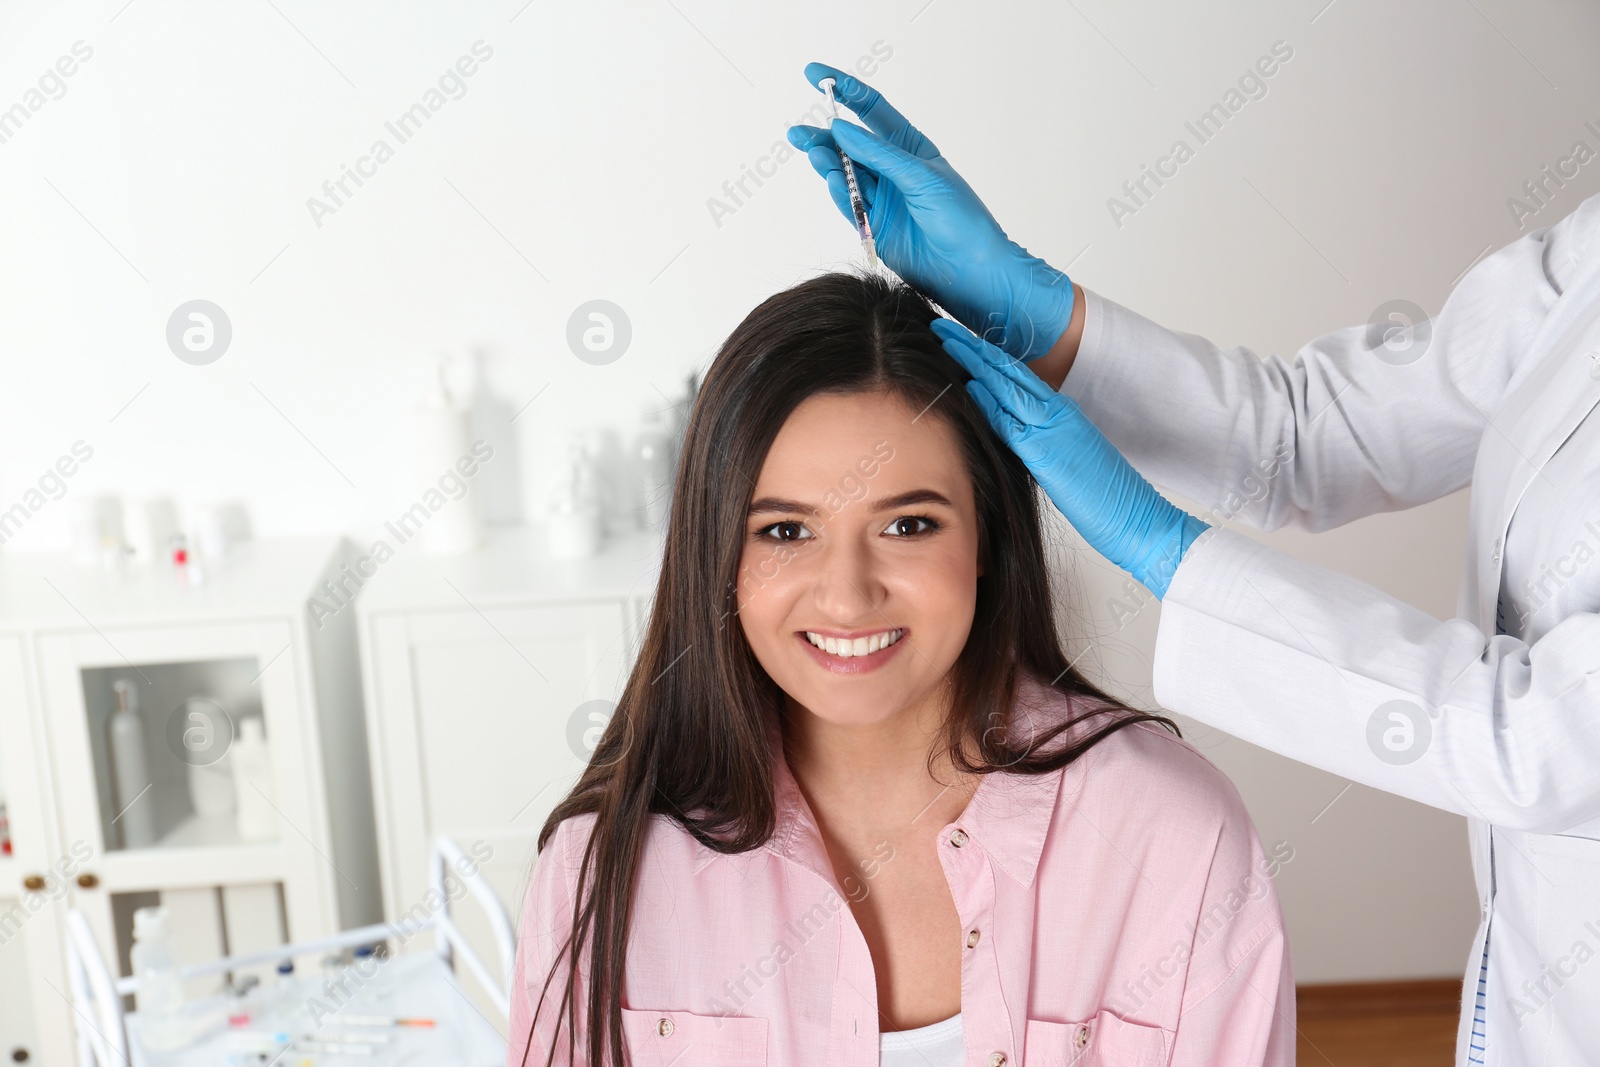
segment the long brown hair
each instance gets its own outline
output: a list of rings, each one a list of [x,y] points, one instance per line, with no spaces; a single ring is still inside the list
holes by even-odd
[[[612,1067],[622,1067],[621,994],[633,890],[650,816],[665,815],[710,849],[742,853],[766,843],[776,826],[774,784],[765,724],[784,713],[784,694],[760,666],[736,621],[737,579],[750,496],[772,441],[790,413],[812,394],[890,390],[916,409],[945,420],[959,440],[973,482],[983,562],[970,637],[950,672],[952,710],[944,736],[951,759],[964,773],[1041,774],[1072,762],[1105,736],[1135,721],[1173,722],[1123,705],[1072,670],[1057,635],[1036,485],[1027,468],[994,432],[964,386],[970,377],[944,350],[929,325],[938,312],[912,288],[867,273],[821,275],[770,297],[749,313],[720,347],[694,403],[677,472],[653,607],[638,659],[585,772],[544,823],[537,842],[540,852],[563,819],[595,813],[578,878],[568,941],[545,978],[534,1019],[565,957],[576,961],[585,942],[592,960],[584,1015],[604,1025],[588,1029],[586,1062],[599,1065],[608,1046]],[[1022,670],[1066,696],[1071,713],[1057,726],[1019,744],[1004,731]],[[577,1034],[577,968],[569,966],[558,1011]],[[1044,754],[1045,745],[1070,729],[1069,741]]]

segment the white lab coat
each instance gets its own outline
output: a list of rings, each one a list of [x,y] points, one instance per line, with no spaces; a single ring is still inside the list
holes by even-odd
[[[1600,1060],[1600,411],[1600,204],[1598,195],[1553,226],[1529,234],[1483,259],[1464,276],[1431,324],[1432,336],[1412,363],[1381,358],[1365,325],[1337,331],[1306,344],[1291,362],[1176,334],[1088,291],[1081,349],[1063,388],[1151,482],[1210,505],[1213,524],[1233,515],[1258,528],[1328,529],[1369,514],[1417,505],[1471,485],[1470,537],[1457,619],[1442,622],[1356,579],[1299,560],[1219,525],[1194,543],[1177,569],[1162,607],[1153,668],[1154,697],[1164,706],[1294,759],[1468,817],[1482,919],[1465,973],[1457,1063],[1562,1067]],[[1471,1032],[1486,936],[1485,1035]],[[1391,352],[1422,338],[1409,332],[1391,341]]]

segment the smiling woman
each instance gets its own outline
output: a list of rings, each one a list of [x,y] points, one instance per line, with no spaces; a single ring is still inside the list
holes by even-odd
[[[876,277],[833,274],[813,279],[762,302],[727,338],[706,376],[687,429],[651,617],[637,662],[588,768],[543,826],[520,929],[508,1064],[645,1063],[928,1065],[967,1063],[1275,1064],[1292,1062],[1293,987],[1270,864],[1234,788],[1161,717],[1119,705],[1072,670],[1057,634],[1035,485],[1025,466],[992,431],[930,325],[937,312],[912,289]]]

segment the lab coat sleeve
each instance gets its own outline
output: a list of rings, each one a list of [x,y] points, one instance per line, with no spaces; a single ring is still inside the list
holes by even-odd
[[[572,911],[578,863],[572,852],[573,817],[561,822],[536,860],[525,895],[524,907],[517,933],[517,948],[511,989],[506,1067],[544,1067],[554,1044],[554,1065],[567,1065],[572,1031],[562,1010],[558,1037],[557,1022],[571,956],[565,955],[546,991],[544,983],[572,928]],[[581,1067],[588,1064],[581,1030],[573,1063]],[[577,986],[580,1027],[582,1023],[584,986]],[[545,1003],[539,1005],[542,989]]]
[[[1600,196],[1594,196],[1552,227],[1533,231],[1484,258],[1464,275],[1428,328],[1430,336],[1413,335],[1417,357],[1399,366],[1382,358],[1382,329],[1359,325],[1336,330],[1305,344],[1290,362],[1275,354],[1262,359],[1245,347],[1221,349],[1204,338],[1167,329],[1086,289],[1084,331],[1075,361],[1061,388],[1150,481],[1198,503],[1200,517],[1216,525],[1235,518],[1268,531],[1286,525],[1319,532],[1370,514],[1415,506],[1463,488],[1470,479],[1479,438],[1518,372],[1520,356],[1573,276],[1600,214]]]
[[[1295,558],[1229,529],[1213,527],[1196,540],[1178,567],[1162,605],[1153,666],[1153,695],[1160,704],[1273,751],[1379,789],[1501,826],[1537,833],[1562,833],[1595,821],[1600,807],[1600,614],[1575,612],[1530,645],[1508,635],[1487,635],[1466,620],[1441,621],[1361,581]]]

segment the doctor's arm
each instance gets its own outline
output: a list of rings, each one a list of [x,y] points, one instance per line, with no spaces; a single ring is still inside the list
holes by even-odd
[[[1600,614],[1575,612],[1531,644],[1507,635],[1488,635],[1465,620],[1441,621],[1355,578],[1300,560],[1230,530],[1214,528],[1195,541],[1174,574],[1163,603],[1154,659],[1153,695],[1159,703],[1263,747],[1387,792],[1516,830],[1600,836],[1600,652]]]
[[[1571,283],[1600,223],[1600,196],[1595,196],[1549,228],[1535,230],[1487,256],[1464,275],[1432,320],[1395,310],[1395,319],[1342,328],[1304,344],[1292,358],[1260,357],[1245,347],[1220,348],[1201,336],[1170,330],[1092,291],[1082,290],[1082,325],[1076,345],[1070,331],[1031,368],[1075,401],[1135,467],[1157,484],[1200,504],[1202,518],[1217,524],[1234,518],[1268,531],[1287,525],[1318,532],[1375,513],[1403,509],[1439,498],[1469,484],[1480,439],[1553,304]]]
[[[1228,529],[1206,526],[1165,500],[1116,450],[1071,398],[1055,392],[1026,368],[949,320],[934,322],[946,350],[974,375],[966,387],[997,432],[1028,466],[1045,492],[1090,545],[1149,586],[1163,601],[1154,662],[1154,696],[1159,703],[1263,747],[1374,787],[1499,825],[1541,833],[1600,828],[1600,649],[1600,615],[1573,613],[1531,645],[1508,635],[1487,635],[1465,620],[1441,621],[1352,577],[1303,561]],[[1163,564],[1143,577],[1138,563],[1154,559]]]
[[[1487,256],[1468,271],[1430,321],[1416,309],[1387,308],[1372,323],[1338,329],[1308,342],[1291,359],[1218,346],[1199,336],[1167,329],[1093,292],[1084,291],[1082,334],[1068,372],[1065,343],[1042,359],[1038,370],[1076,402],[1136,468],[1156,483],[1200,504],[1202,517],[1217,524],[1236,517],[1257,528],[1328,529],[1371,514],[1403,509],[1439,498],[1469,484],[1479,442],[1554,303],[1572,281],[1600,216],[1599,195],[1550,228],[1533,231]]]

